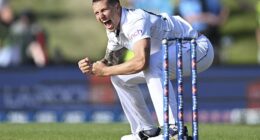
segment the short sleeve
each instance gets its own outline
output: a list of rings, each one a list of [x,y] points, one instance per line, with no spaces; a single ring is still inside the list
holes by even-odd
[[[132,22],[128,29],[127,37],[130,41],[132,45],[133,44],[138,41],[145,38],[149,38],[151,37],[151,33],[150,29],[151,27],[151,23],[149,22],[150,20],[143,17],[144,18],[141,18]],[[149,18],[148,16],[147,18]]]

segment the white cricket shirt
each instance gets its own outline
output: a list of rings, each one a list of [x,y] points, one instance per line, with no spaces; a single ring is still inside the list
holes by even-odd
[[[166,14],[158,15],[145,11],[141,9],[130,9],[122,8],[122,12],[119,31],[118,33],[114,32],[107,31],[108,41],[107,49],[112,50],[117,50],[123,47],[125,47],[131,50],[134,43],[142,39],[147,38],[151,38],[151,54],[155,53],[161,49],[161,42],[163,38],[168,37],[168,38],[173,37],[197,37],[197,32],[185,21],[181,17],[177,16],[170,16]],[[164,16],[168,20],[162,20]]]

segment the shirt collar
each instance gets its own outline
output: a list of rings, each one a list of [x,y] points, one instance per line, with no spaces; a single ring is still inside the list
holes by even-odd
[[[121,24],[122,26],[124,22],[125,22],[127,9],[122,7],[121,11],[122,9],[121,15],[120,22],[117,28],[114,32],[111,32],[107,30],[107,33],[110,33],[115,34],[116,37],[118,37],[122,28]]]

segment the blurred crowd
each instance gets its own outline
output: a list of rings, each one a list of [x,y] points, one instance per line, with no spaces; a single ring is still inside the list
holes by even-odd
[[[19,65],[30,64],[34,65],[38,67],[43,67],[49,64],[48,49],[48,41],[46,32],[42,26],[37,21],[37,17],[33,10],[27,9],[15,13],[7,0],[0,0],[0,67],[19,66]],[[196,29],[207,36],[211,40],[215,50],[215,54],[214,65],[219,65],[223,63],[223,59],[221,54],[223,47],[221,41],[222,37],[220,29],[227,20],[229,16],[229,9],[223,4],[221,0],[152,0],[126,0],[129,7],[137,8],[141,8],[156,14],[164,12],[174,15],[180,15],[190,23]],[[256,39],[258,43],[258,62],[260,65],[260,1],[256,6],[257,20]]]
[[[46,66],[48,62],[47,45],[47,37],[45,32],[41,25],[37,21],[35,14],[32,10],[28,9],[23,10],[17,14],[14,14],[14,12],[7,0],[0,0],[0,67],[4,67],[17,66],[25,64],[31,64],[40,67]]]

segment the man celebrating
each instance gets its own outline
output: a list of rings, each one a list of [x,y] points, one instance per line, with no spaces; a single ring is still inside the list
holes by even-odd
[[[130,124],[132,134],[121,137],[121,140],[143,140],[162,139],[159,128],[152,118],[138,85],[141,83],[146,83],[157,115],[158,121],[160,126],[163,126],[163,101],[162,68],[162,56],[161,41],[163,38],[186,37],[196,38],[197,46],[197,64],[198,72],[204,71],[211,65],[214,55],[212,45],[206,37],[197,33],[188,23],[178,16],[172,17],[166,14],[158,15],[139,9],[128,9],[121,7],[119,0],[92,0],[92,6],[96,19],[102,24],[103,24],[107,32],[108,40],[107,49],[105,57],[101,60],[93,63],[87,58],[82,59],[78,63],[80,70],[85,74],[92,74],[96,76],[111,76],[112,83],[116,90],[125,114]],[[176,123],[177,109],[175,94],[170,94],[170,110],[169,123],[171,124],[170,137],[172,137],[177,134],[174,128]],[[183,59],[184,75],[188,75],[190,71],[190,48],[188,44],[184,44],[183,51],[184,58]],[[176,51],[174,42],[169,49],[170,53],[170,75],[172,79],[175,78]],[[124,48],[131,50],[134,54],[133,58],[125,62],[121,63],[117,60]],[[170,93],[173,93],[172,85],[170,85]]]

